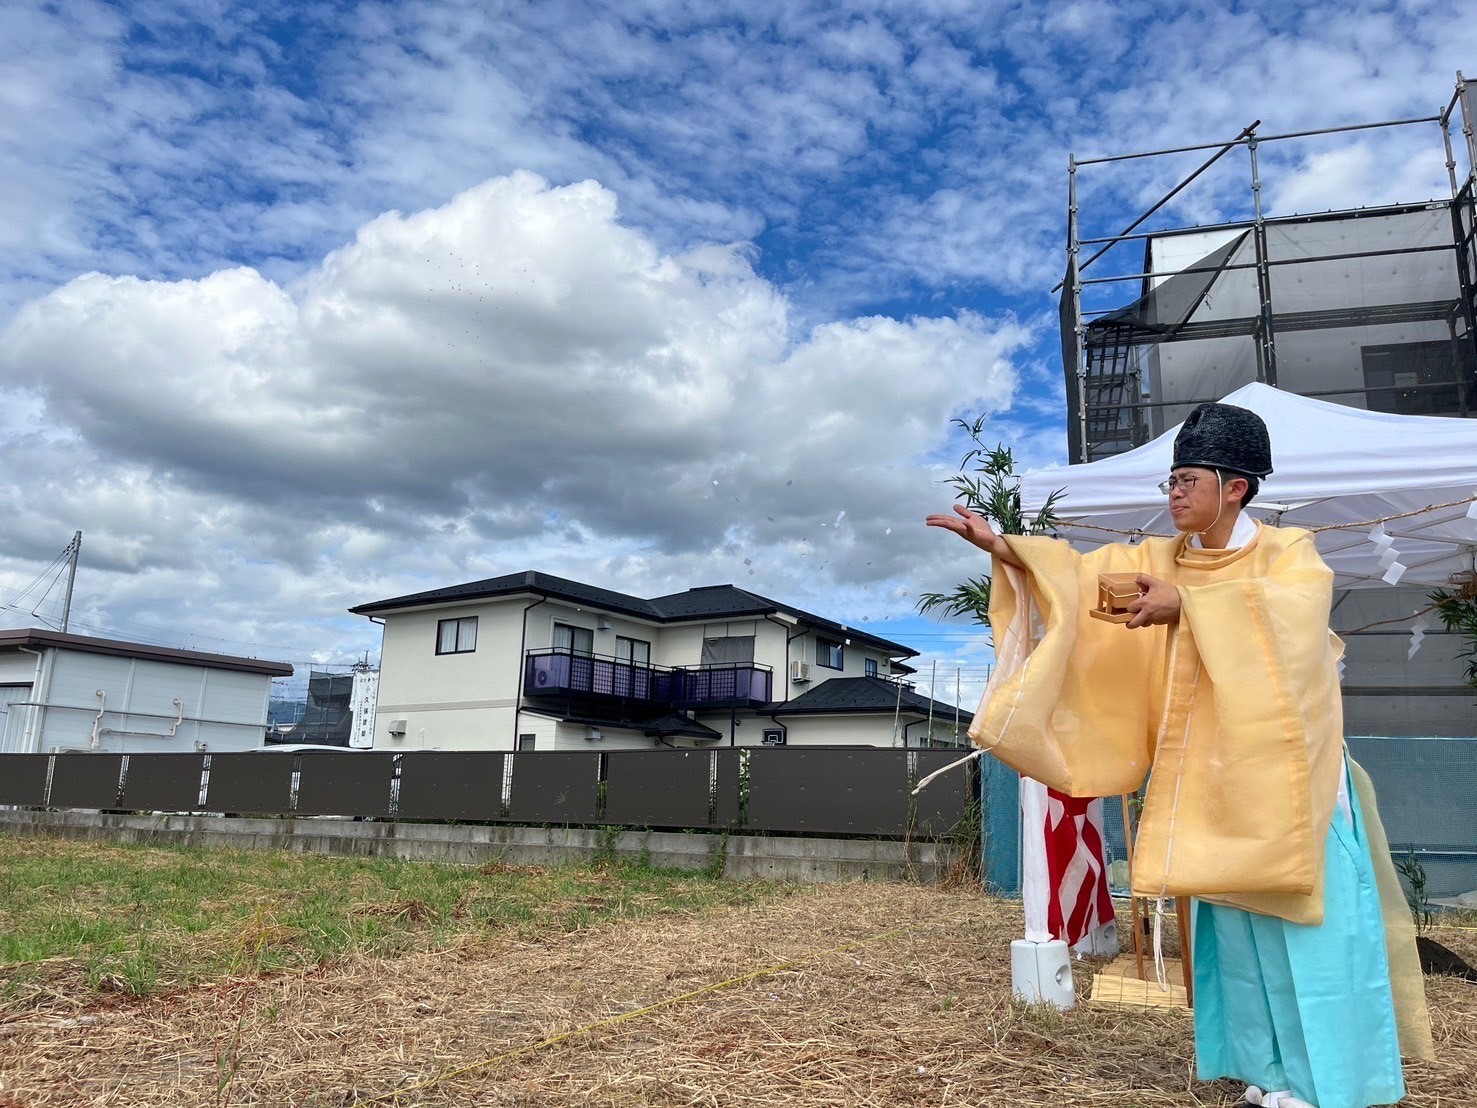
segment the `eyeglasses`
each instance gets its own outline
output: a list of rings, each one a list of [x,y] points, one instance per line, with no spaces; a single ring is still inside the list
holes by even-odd
[[[1200,475],[1189,474],[1187,475],[1173,475],[1158,484],[1158,488],[1161,493],[1167,495],[1178,488],[1188,494],[1195,486],[1200,479]]]

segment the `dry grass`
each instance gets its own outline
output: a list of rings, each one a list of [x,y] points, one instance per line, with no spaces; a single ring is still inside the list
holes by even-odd
[[[1010,1004],[1008,943],[1021,929],[1018,905],[982,899],[976,892],[901,885],[828,886],[758,904],[614,923],[533,938],[507,937],[391,958],[360,958],[302,973],[234,978],[144,1000],[120,998],[79,1011],[63,994],[0,1024],[0,1107],[60,1106],[345,1105],[848,1105],[982,1105],[1155,1107],[1232,1105],[1237,1088],[1191,1080],[1191,1020],[1184,1012],[1082,1006],[1065,1014]],[[1450,1108],[1477,1103],[1477,985],[1443,979],[1429,983],[1440,1061],[1408,1070],[1412,1108]],[[1447,929],[1435,936],[1470,960],[1477,957],[1477,933]],[[704,988],[699,994],[623,1021],[596,1024]],[[716,990],[709,986],[787,963],[788,967]]]

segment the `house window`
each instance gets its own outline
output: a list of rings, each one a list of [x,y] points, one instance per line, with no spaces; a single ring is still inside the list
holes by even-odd
[[[574,654],[588,656],[593,654],[593,631],[588,628],[582,628],[556,622],[553,626],[553,648]]]
[[[438,620],[437,644],[436,651],[438,655],[447,654],[468,653],[476,650],[478,616]]]
[[[755,639],[753,635],[704,638],[700,660],[702,665],[732,665],[753,662]]]
[[[841,641],[817,638],[816,664],[823,667],[840,670],[844,668],[844,645]]]
[[[878,676],[878,663],[876,659],[867,657],[864,661],[864,675],[873,677]]]
[[[616,641],[616,657],[618,661],[641,665],[649,665],[651,658],[651,645],[649,641],[617,636]]]
[[[529,733],[519,735],[517,748],[519,752],[528,751],[534,751],[536,746],[536,734]]]

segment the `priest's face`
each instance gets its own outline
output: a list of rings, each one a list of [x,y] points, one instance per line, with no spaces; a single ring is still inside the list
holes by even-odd
[[[1235,510],[1234,499],[1215,470],[1201,467],[1184,466],[1173,469],[1169,480],[1168,505],[1174,524],[1179,531],[1201,533],[1212,527],[1218,518],[1228,518]]]

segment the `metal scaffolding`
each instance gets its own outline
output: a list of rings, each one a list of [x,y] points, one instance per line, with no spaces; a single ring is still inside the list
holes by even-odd
[[[1477,414],[1477,141],[1468,83],[1458,71],[1454,93],[1440,114],[1259,136],[1260,119],[1228,141],[1069,161],[1067,262],[1059,305],[1071,460],[1094,461],[1140,445],[1183,418],[1194,404],[1221,396],[1252,380],[1379,410],[1467,416]],[[1269,216],[1263,208],[1261,149],[1268,144],[1382,129],[1428,127],[1440,128],[1452,196],[1446,199],[1300,215]],[[1210,156],[1118,234],[1092,238],[1080,235],[1080,172],[1088,167],[1208,150]],[[1147,221],[1236,148],[1247,149],[1251,217],[1209,224],[1140,230]],[[1084,276],[1098,260],[1130,243],[1142,243],[1143,258],[1119,274]],[[1083,290],[1099,291],[1133,283],[1137,297],[1128,305],[1084,311]],[[1201,252],[1187,262],[1162,255],[1197,247]],[[1466,174],[1457,167],[1459,147],[1465,148]],[[1084,261],[1082,247],[1098,247]]]

